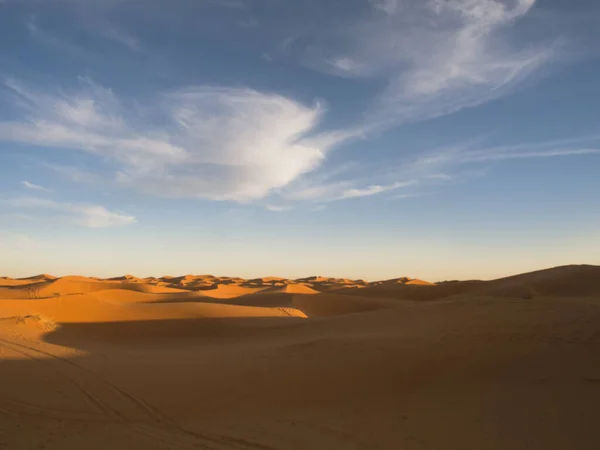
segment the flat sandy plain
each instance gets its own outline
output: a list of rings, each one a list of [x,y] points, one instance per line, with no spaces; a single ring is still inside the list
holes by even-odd
[[[490,281],[459,281],[434,284],[405,278],[376,282],[318,277],[290,280],[273,277],[250,280],[206,275],[141,279],[129,276],[106,280],[73,276],[57,278],[45,274],[25,279],[0,278],[0,449],[71,450],[245,449],[250,450],[360,449],[563,450],[600,449],[600,266],[567,266]]]

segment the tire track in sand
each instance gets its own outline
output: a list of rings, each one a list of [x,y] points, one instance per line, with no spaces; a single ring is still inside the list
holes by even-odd
[[[60,410],[27,403],[12,399],[4,399],[3,409],[8,412],[81,421],[107,421],[121,423],[130,431],[147,439],[164,443],[168,449],[189,450],[277,450],[266,445],[234,437],[191,431],[177,424],[155,407],[143,399],[109,381],[95,372],[82,366],[71,360],[31,346],[0,338],[0,345],[33,361],[50,367],[80,392],[91,406],[96,409],[96,413]]]

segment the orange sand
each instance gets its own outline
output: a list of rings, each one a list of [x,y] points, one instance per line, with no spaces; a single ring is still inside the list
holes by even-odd
[[[423,450],[428,449],[551,450],[600,448],[600,431],[597,420],[600,397],[600,266],[568,266],[491,281],[429,283],[406,278],[378,282],[312,277],[293,281],[272,277],[256,280],[206,276],[167,277],[140,279],[130,276],[103,280],[80,277],[58,278],[45,275],[18,280],[0,279],[0,449],[110,449],[117,450],[216,449],[281,450],[314,449],[351,450],[358,449]]]

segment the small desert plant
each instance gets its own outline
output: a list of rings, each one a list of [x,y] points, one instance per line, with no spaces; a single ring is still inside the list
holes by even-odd
[[[39,292],[40,288],[36,285],[34,283],[33,285],[29,285],[24,288],[24,289],[27,293],[29,298],[32,299],[38,299],[39,297]]]
[[[39,328],[45,331],[53,331],[59,328],[59,326],[53,319],[45,317],[41,315],[33,314],[35,315],[29,315],[16,317],[17,324],[22,324],[33,323]]]
[[[56,323],[53,319],[45,317],[41,315],[35,314],[31,314],[27,315],[19,316],[4,317],[0,317],[0,321],[6,323],[11,323],[17,325],[33,325],[47,332],[56,330],[60,328],[60,325]]]

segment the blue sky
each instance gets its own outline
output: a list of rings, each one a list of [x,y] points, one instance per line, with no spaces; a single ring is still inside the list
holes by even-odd
[[[300,0],[173,0],[167,3],[155,0],[3,0],[0,9],[0,273],[13,277],[43,272],[88,275],[213,273],[218,275],[299,277],[316,274],[372,279],[412,276],[428,279],[489,278],[568,263],[600,263],[600,56],[598,51],[600,4],[591,0]]]

